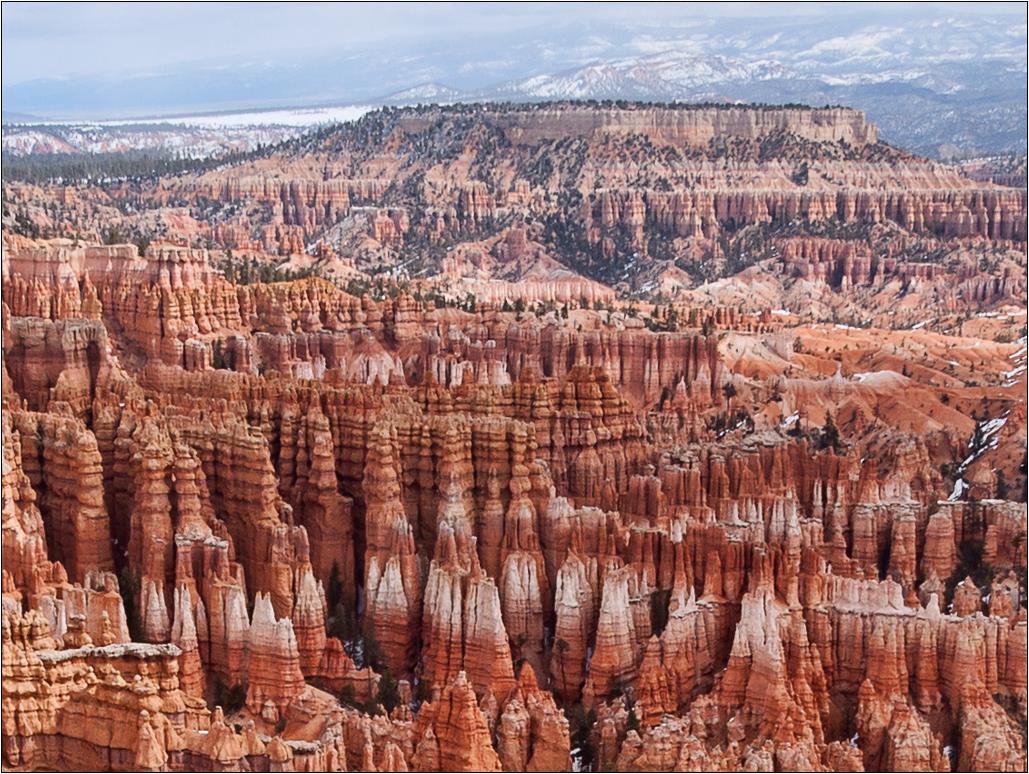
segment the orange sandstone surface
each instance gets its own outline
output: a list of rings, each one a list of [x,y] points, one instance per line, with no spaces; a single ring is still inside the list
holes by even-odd
[[[230,168],[148,184],[86,187],[45,213],[54,226],[79,219],[82,233],[125,217],[155,237],[147,247],[3,232],[3,765],[15,770],[290,771],[783,771],[1025,771],[1027,761],[1025,190],[997,189],[881,146],[861,115],[849,110],[696,112],[559,106],[460,116],[443,109],[392,112],[364,123],[363,146],[344,129]],[[367,263],[442,247],[436,276],[373,281]],[[762,259],[729,275],[693,281],[661,257],[663,250],[737,264],[756,245]],[[598,262],[633,252],[655,295],[631,297]],[[571,268],[557,238],[574,227],[555,191],[584,191],[574,216],[590,258]],[[245,250],[257,265],[343,267],[315,276],[242,274],[224,250]],[[637,153],[681,175],[666,187],[627,171]],[[441,122],[469,144],[437,159],[416,144],[435,140]],[[238,204],[234,221],[212,222],[199,200]],[[542,149],[551,155],[550,178],[524,161]],[[13,186],[12,203],[54,192]],[[131,216],[116,206],[126,200],[150,202]],[[428,208],[390,199],[402,188]],[[271,223],[251,218],[251,207],[270,210]],[[575,151],[577,176],[560,178]],[[794,173],[807,153],[806,185]]]

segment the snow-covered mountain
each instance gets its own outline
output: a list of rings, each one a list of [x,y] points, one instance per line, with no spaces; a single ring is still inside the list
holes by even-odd
[[[402,104],[425,103],[437,103],[441,104],[452,101],[459,100],[462,96],[462,91],[437,83],[426,83],[398,91],[385,97],[383,102]]]
[[[543,74],[500,85],[484,94],[495,97],[554,99],[607,99],[611,98],[638,99],[643,95],[648,99],[676,99],[697,88],[732,82],[757,81],[788,77],[790,73],[781,63],[771,60],[748,61],[716,55],[673,51],[667,51],[655,55],[601,62],[553,74]]]

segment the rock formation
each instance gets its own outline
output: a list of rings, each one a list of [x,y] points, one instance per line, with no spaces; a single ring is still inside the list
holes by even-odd
[[[325,132],[316,150],[284,151],[169,179],[64,186],[5,183],[5,195],[24,217],[3,219],[3,756],[6,767],[29,770],[471,771],[660,770],[1025,770],[1027,691],[1025,444],[1025,189],[999,187],[883,145],[859,112],[841,109],[556,104],[395,109]],[[98,244],[110,228],[154,237],[148,246]],[[46,236],[25,236],[26,217]]]

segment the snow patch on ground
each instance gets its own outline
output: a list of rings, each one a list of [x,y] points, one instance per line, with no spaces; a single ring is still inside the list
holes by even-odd
[[[882,370],[884,371],[866,372],[862,372],[853,374],[852,379],[868,386],[882,388],[892,386],[901,386],[908,380],[903,375],[891,370]]]
[[[572,764],[571,768],[572,772],[584,772],[584,766],[582,758],[582,751],[580,747],[575,747],[570,752],[570,756]]]
[[[116,119],[93,122],[61,121],[36,122],[40,124],[57,126],[112,127],[131,125],[154,125],[158,124],[210,128],[229,128],[271,126],[309,127],[322,124],[354,121],[375,108],[370,105],[344,105],[327,107],[248,111],[242,112],[128,119]]]
[[[958,469],[958,476],[953,492],[948,499],[952,501],[959,500],[969,488],[962,476],[968,466],[988,451],[997,448],[999,444],[999,431],[1005,426],[1010,412],[1006,412],[1003,416],[991,419],[986,419],[979,422],[969,441],[969,454],[963,461]]]
[[[1020,346],[1018,350],[1009,355],[1008,359],[1015,362],[1015,368],[1003,374],[1005,378],[1004,387],[1010,387],[1018,383],[1020,377],[1026,372],[1027,366],[1026,360],[1029,353],[1029,349],[1026,344],[1026,338],[1024,337],[1017,342]]]
[[[959,478],[955,483],[954,489],[948,499],[948,501],[959,501],[968,487],[967,483],[963,479]]]

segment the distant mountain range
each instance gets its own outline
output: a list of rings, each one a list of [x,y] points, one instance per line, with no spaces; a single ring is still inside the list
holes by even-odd
[[[880,127],[882,139],[923,155],[949,157],[1026,151],[1027,127],[1026,16],[968,15],[932,6],[853,11],[841,6],[839,14],[785,15],[781,18],[702,18],[667,27],[592,22],[541,29],[512,40],[500,30],[497,35],[294,60],[185,68],[117,78],[84,77],[24,83],[3,87],[4,123],[20,120],[13,113],[78,121],[206,111],[236,112],[287,106],[405,104],[483,100],[621,99],[823,104],[844,104],[861,109]],[[255,112],[259,126],[273,125]]]

